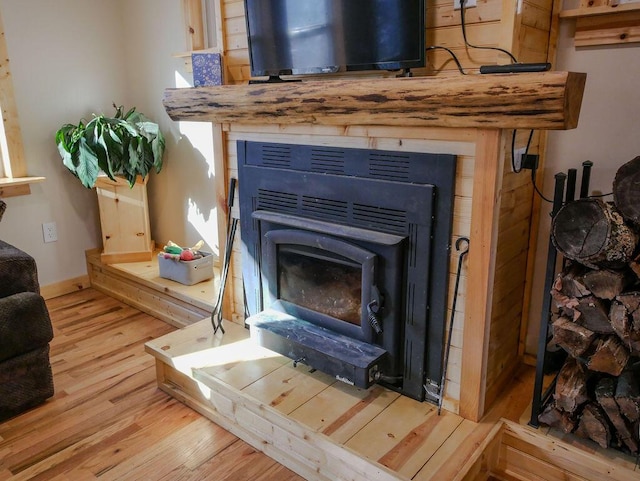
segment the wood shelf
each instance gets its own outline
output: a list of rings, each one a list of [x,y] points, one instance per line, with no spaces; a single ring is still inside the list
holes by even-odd
[[[41,176],[32,176],[30,177],[26,177],[4,178],[0,178],[0,187],[5,187],[10,186],[30,184],[38,183],[42,182],[46,180],[46,178]]]
[[[47,179],[44,177],[17,177],[13,178],[0,178],[0,197],[9,197],[23,195],[29,195],[31,192],[30,185],[37,183],[43,182]]]
[[[604,5],[582,6],[578,8],[561,11],[559,15],[562,18],[576,18],[576,25],[574,37],[575,47],[583,47],[609,45],[624,44],[640,42],[640,2],[613,5]]]
[[[193,73],[192,58],[192,53],[221,53],[219,48],[207,48],[203,49],[183,52],[179,52],[172,55],[172,57],[177,58],[183,60],[185,68],[185,72],[189,73]]]
[[[640,2],[635,2],[631,3],[614,5],[604,5],[589,7],[583,7],[561,11],[559,14],[560,18],[571,18],[595,16],[615,14],[626,12],[636,12],[640,11]]]
[[[368,125],[431,127],[561,130],[576,128],[587,74],[568,72],[535,73],[490,75],[472,75],[449,78],[432,77],[323,80],[266,84],[232,85],[183,89],[166,89],[163,102],[172,120],[207,121],[217,123],[331,125],[335,126]]]

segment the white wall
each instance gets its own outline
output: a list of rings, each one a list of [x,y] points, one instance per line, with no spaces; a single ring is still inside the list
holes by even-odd
[[[585,48],[575,49],[572,36],[574,22],[570,20],[561,20],[556,69],[588,73],[579,124],[575,130],[550,133],[545,170],[544,192],[548,198],[553,196],[553,176],[558,172],[566,172],[570,168],[577,168],[580,174],[582,161],[591,160],[594,164],[591,177],[592,193],[610,193],[616,171],[622,165],[640,154],[639,118],[640,112],[640,45]],[[529,314],[530,318],[527,341],[527,352],[536,353],[543,292],[550,221],[550,207],[547,203],[543,208],[536,259],[535,276],[533,284],[534,296]]]
[[[160,124],[167,141],[167,153],[164,167],[160,175],[154,175],[148,185],[152,234],[157,243],[163,244],[170,240],[184,246],[191,246],[201,239],[205,241],[205,249],[218,254],[217,238],[216,195],[214,190],[213,139],[211,124],[205,123],[174,122],[168,116],[161,102],[165,88],[192,86],[192,75],[185,71],[184,60],[173,56],[186,50],[186,37],[183,25],[181,3],[175,0],[123,0],[123,26],[128,50],[126,58],[130,92],[140,110]]]
[[[91,113],[111,108],[111,101],[129,101],[125,78],[119,74],[124,43],[122,37],[113,34],[120,29],[120,4],[93,0],[1,0],[0,5],[4,26],[29,175],[46,176],[45,183],[31,185],[32,195],[6,198],[7,210],[0,225],[0,238],[25,250],[36,259],[41,286],[86,274],[84,250],[101,245],[95,192],[86,189],[62,166],[54,141],[55,132],[64,123],[76,123],[81,117],[90,118]],[[44,244],[41,224],[55,220],[58,230],[59,242]]]
[[[76,123],[81,117],[90,118],[92,113],[113,113],[112,103],[134,106],[160,124],[167,139],[164,171],[150,180],[149,188],[152,236],[161,244],[168,240],[191,245],[202,237],[210,250],[216,251],[217,228],[213,187],[213,161],[210,130],[200,124],[194,130],[204,131],[204,138],[188,131],[189,127],[169,120],[161,103],[163,88],[190,84],[190,74],[185,74],[183,62],[172,55],[186,49],[180,1],[172,0],[0,0],[0,9],[3,19],[29,175],[46,176],[46,182],[32,185],[32,195],[6,198],[8,207],[0,226],[0,238],[21,248],[36,258],[41,285],[49,285],[86,274],[85,250],[101,246],[99,218],[95,192],[82,187],[75,177],[63,167],[54,142],[55,131],[64,123]],[[52,221],[57,222],[59,241],[47,244],[43,242],[41,224]]]

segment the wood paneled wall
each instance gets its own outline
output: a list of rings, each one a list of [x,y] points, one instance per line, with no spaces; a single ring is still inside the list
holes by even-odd
[[[477,0],[477,7],[465,9],[465,20],[467,39],[470,44],[483,47],[499,47],[512,52],[519,62],[546,62],[548,57],[554,0]],[[470,74],[477,73],[480,66],[488,64],[500,64],[509,63],[509,58],[506,54],[493,50],[469,48],[465,46],[461,25],[461,12],[453,8],[453,0],[427,0],[425,47],[438,46],[449,48],[456,54],[464,70]],[[250,78],[249,60],[243,0],[219,0],[224,33],[223,45],[227,83],[241,83]],[[416,75],[459,75],[458,69],[446,50],[429,50],[427,57],[427,68],[414,70]]]

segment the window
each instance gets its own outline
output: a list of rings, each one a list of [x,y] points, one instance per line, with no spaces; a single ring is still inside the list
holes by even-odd
[[[2,116],[0,124],[0,197],[6,197],[30,194],[29,184],[42,181],[44,177],[28,177],[20,128],[14,96],[13,84],[9,66],[8,57],[2,21],[0,16],[0,28],[3,32],[0,36],[0,109]]]

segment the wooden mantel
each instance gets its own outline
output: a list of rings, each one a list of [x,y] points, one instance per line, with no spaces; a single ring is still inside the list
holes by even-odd
[[[542,73],[469,75],[450,78],[432,77],[320,80],[264,84],[235,85],[165,90],[163,103],[172,120],[206,121],[217,123],[271,124],[307,124],[340,126],[359,125],[381,125],[390,126],[562,130],[576,128],[578,120],[586,77],[584,73],[562,72]]]

